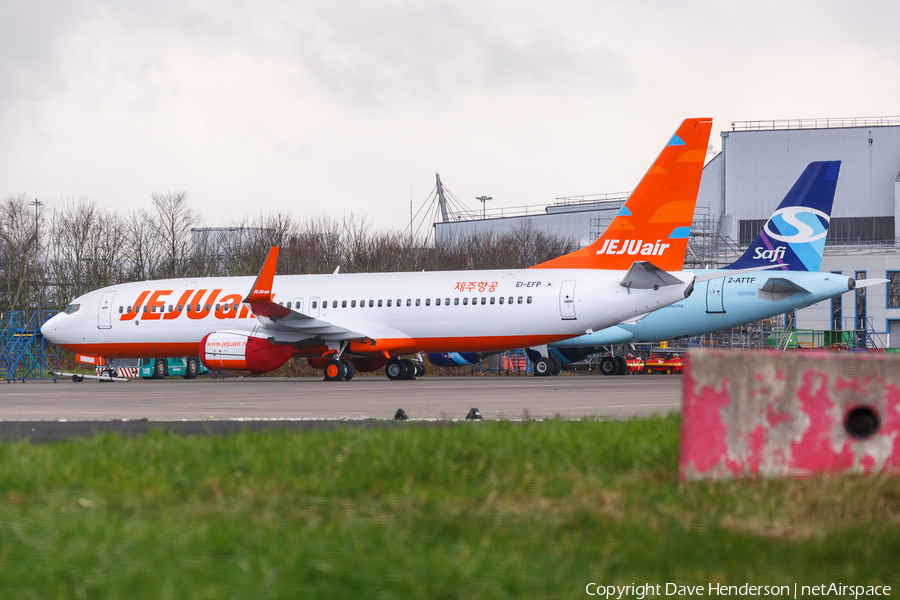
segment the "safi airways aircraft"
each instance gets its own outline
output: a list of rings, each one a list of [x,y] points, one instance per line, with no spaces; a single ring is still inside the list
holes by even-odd
[[[819,272],[840,168],[840,160],[810,163],[750,246],[738,260],[719,271],[693,271],[709,279],[698,286],[692,295],[642,319],[551,344],[551,354],[563,363],[575,362],[612,344],[655,342],[704,334],[745,324],[808,306],[858,288],[887,282],[883,279],[856,280],[842,275]],[[477,354],[444,353],[427,355],[433,364],[451,366],[473,364],[486,356]],[[608,355],[601,360],[600,371],[608,375],[622,372],[615,358]],[[745,268],[772,266],[776,272],[744,273]]]
[[[389,379],[411,378],[413,364],[400,355],[423,351],[492,352],[518,347],[540,347],[633,320],[688,297],[701,276],[681,271],[712,119],[688,119],[679,127],[606,233],[591,246],[528,269],[477,271],[275,276],[278,248],[273,248],[257,277],[186,278],[121,284],[93,291],[78,298],[41,328],[48,340],[81,354],[108,357],[188,357],[189,372],[198,357],[208,368],[249,370],[255,374],[275,370],[296,354],[324,367],[327,380],[351,378],[355,369],[373,370],[385,365]]]
[[[699,275],[719,274],[697,287],[692,295],[634,323],[619,325],[552,345],[565,361],[578,360],[606,345],[663,341],[685,336],[695,336],[738,326],[802,308],[861,287],[884,283],[885,279],[856,280],[843,275],[819,272],[840,168],[840,160],[810,163],[750,246],[739,259],[721,271],[693,271]],[[772,271],[738,274],[739,269],[777,264]],[[602,372],[612,375],[616,370],[610,361],[603,360],[600,366]]]

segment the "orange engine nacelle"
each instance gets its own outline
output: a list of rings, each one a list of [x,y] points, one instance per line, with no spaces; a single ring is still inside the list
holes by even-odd
[[[253,374],[261,374],[277,369],[286,363],[294,353],[292,346],[274,344],[263,337],[254,336],[247,332],[239,331],[219,331],[211,333],[204,337],[200,344],[200,360],[209,370],[248,370]]]

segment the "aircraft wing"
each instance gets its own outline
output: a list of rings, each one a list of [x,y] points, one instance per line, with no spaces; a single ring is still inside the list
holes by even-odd
[[[368,338],[365,334],[353,331],[290,309],[273,301],[272,289],[279,248],[273,246],[249,294],[243,301],[266,330],[285,333],[276,337],[292,341],[299,341],[311,338],[316,338],[326,341],[342,341]]]

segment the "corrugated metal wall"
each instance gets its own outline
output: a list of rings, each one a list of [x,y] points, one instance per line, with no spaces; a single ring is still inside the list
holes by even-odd
[[[714,193],[703,199],[725,219],[723,233],[737,240],[739,220],[763,219],[768,217],[809,163],[820,160],[842,160],[842,165],[832,216],[837,217],[880,216],[895,217],[897,201],[896,181],[900,167],[900,127],[853,127],[836,129],[809,129],[758,131],[731,131],[722,133],[721,168],[704,170],[704,178],[720,179],[725,195],[719,195],[719,206],[713,206]],[[895,227],[900,226],[900,219],[896,219]],[[711,181],[709,188],[715,187]]]

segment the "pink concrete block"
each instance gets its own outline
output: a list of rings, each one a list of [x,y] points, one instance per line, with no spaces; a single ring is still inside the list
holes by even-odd
[[[684,366],[682,426],[679,473],[681,479],[709,479],[762,476],[766,477],[799,476],[825,472],[867,473],[880,472],[900,473],[900,354],[813,351],[805,352],[697,350],[688,353]]]

